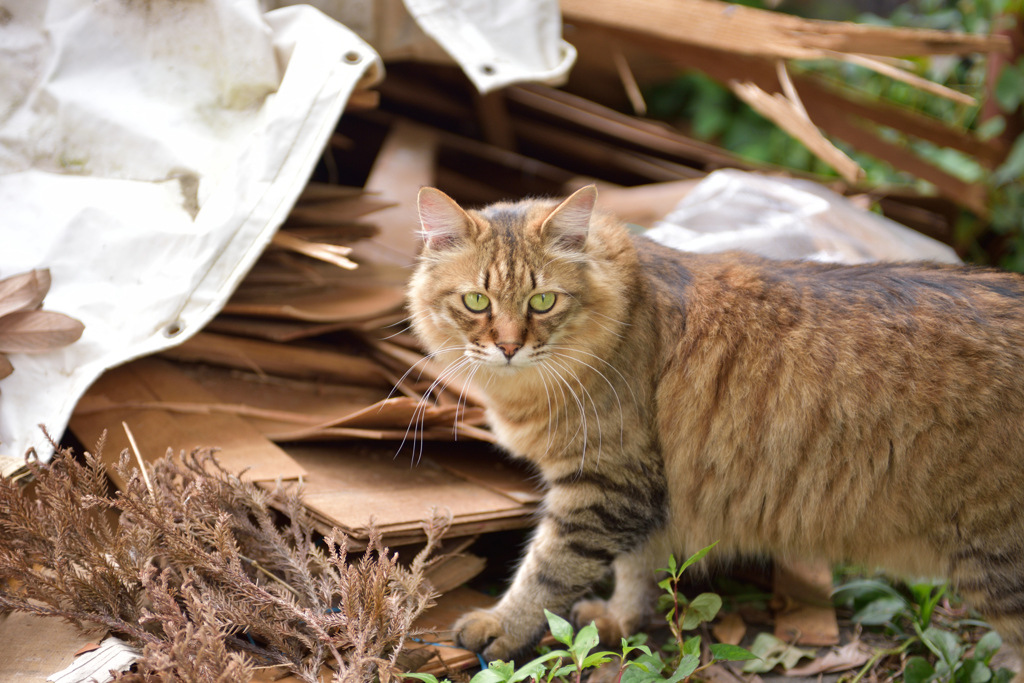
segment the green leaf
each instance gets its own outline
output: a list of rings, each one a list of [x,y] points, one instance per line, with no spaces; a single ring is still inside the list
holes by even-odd
[[[480,671],[472,677],[470,683],[506,683],[511,673],[510,671],[508,676],[504,675],[504,671],[499,671],[492,668],[488,668]],[[491,663],[493,666],[494,662]]]
[[[717,540],[716,542],[702,549],[687,559],[679,569],[679,574],[680,574],[693,564],[703,559],[718,542]]]
[[[1006,113],[1013,113],[1024,99],[1024,70],[1020,65],[1006,64],[999,75],[994,92],[995,97],[1002,110]]]
[[[928,683],[933,677],[935,673],[934,669],[930,663],[922,657],[911,657],[907,659],[904,668],[904,683]]]
[[[655,681],[663,680],[661,674],[647,670],[639,666],[630,666],[625,669],[619,683],[651,683]]]
[[[670,554],[668,562],[668,570],[671,575],[676,575],[676,571],[677,567],[676,559],[673,554]]]
[[[902,595],[895,589],[885,582],[874,579],[858,579],[842,585],[833,592],[833,600],[838,605],[845,605],[852,604],[863,605],[882,597],[891,597],[905,601]]]
[[[908,602],[901,596],[897,598],[891,597],[884,597],[874,600],[855,612],[851,618],[854,622],[866,625],[880,625],[891,621],[899,614],[908,608]]]
[[[664,590],[666,590],[671,596],[672,590],[673,577],[670,577],[658,582],[658,586]]]
[[[433,674],[421,673],[399,673],[399,676],[406,678],[411,678],[419,680],[425,683],[439,683],[438,679]],[[447,678],[444,683],[450,683]]]
[[[957,683],[988,683],[992,678],[992,673],[982,660],[970,659],[963,663],[962,667],[956,672],[956,679]]]
[[[684,642],[682,651],[684,655],[691,655],[700,656],[700,636],[694,636]]]
[[[665,679],[666,683],[678,683],[691,675],[696,670],[700,663],[698,655],[685,655],[682,659],[679,665],[670,677]]]
[[[610,651],[602,651],[600,652],[592,653],[585,658],[582,663],[583,668],[588,668],[600,666],[616,657],[620,657],[618,654]]]
[[[516,683],[536,675],[539,678],[546,668],[546,663],[552,659],[561,658],[570,658],[570,653],[565,650],[554,650],[548,652],[541,656],[532,660],[519,669],[508,679],[508,683]]]
[[[954,670],[963,653],[964,649],[953,634],[931,626],[920,635],[924,644],[943,660],[949,670]]]
[[[1000,668],[994,675],[992,683],[1010,683],[1014,678],[1016,674],[1011,670],[1007,668]]]
[[[570,648],[571,652],[577,661],[584,659],[589,652],[600,642],[600,637],[596,626],[592,621],[591,624],[583,627],[576,636],[574,642]]]
[[[1004,163],[995,171],[991,177],[992,183],[996,185],[1004,185],[1020,178],[1024,175],[1024,135],[1020,135],[1015,141]]]
[[[570,647],[573,645],[573,633],[571,625],[564,619],[556,615],[545,609],[544,613],[546,617],[553,637],[558,641]]]
[[[577,667],[573,663],[565,666],[561,667],[554,672],[553,677],[556,678],[565,676],[569,674],[577,671]]]
[[[999,650],[1002,645],[1002,640],[999,634],[995,631],[990,631],[977,642],[974,653],[973,658],[983,661],[986,665],[990,664],[993,655]]]
[[[758,656],[746,649],[739,646],[723,643],[714,643],[710,645],[711,654],[713,658],[718,661],[742,661],[758,659]]]
[[[704,593],[697,596],[690,604],[687,610],[681,627],[685,630],[690,630],[695,628],[701,623],[713,620],[722,606],[722,602],[721,597],[713,593]]]

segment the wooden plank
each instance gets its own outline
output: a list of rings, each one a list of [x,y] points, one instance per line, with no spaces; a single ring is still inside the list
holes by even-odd
[[[470,535],[487,529],[487,522],[505,519],[521,526],[527,523],[536,507],[451,474],[427,459],[409,461],[413,454],[396,458],[395,446],[360,443],[344,447],[290,446],[287,452],[308,471],[303,484],[304,505],[323,526],[336,526],[357,539],[366,538],[371,524],[389,535],[404,535],[414,541],[422,536],[421,521],[430,515],[431,509],[446,510],[453,515],[453,529],[448,533]],[[424,450],[429,458],[443,457],[443,452],[429,446]]]
[[[795,102],[778,93],[771,95],[752,83],[731,81],[729,85],[733,92],[760,114],[772,121],[790,135],[804,144],[813,154],[836,170],[848,183],[855,184],[864,176],[864,172],[856,162],[832,144],[817,128]]]
[[[2,654],[0,658],[0,681],[15,683],[45,683],[49,676],[62,670],[72,663],[78,650],[90,643],[98,643],[102,638],[102,634],[83,635],[77,628],[57,618],[48,618],[22,613],[0,613],[0,639]]]
[[[419,250],[418,221],[416,213],[416,197],[421,187],[433,184],[439,138],[433,129],[403,120],[393,127],[377,157],[366,183],[366,190],[383,192],[398,201],[398,206],[378,212],[374,215],[374,221],[381,229],[381,235],[369,242],[379,249],[373,253],[380,262],[404,266],[412,264]]]
[[[281,449],[238,416],[227,414],[186,414],[154,409],[118,408],[119,404],[158,402],[218,403],[217,399],[167,361],[149,357],[110,370],[98,379],[78,403],[82,411],[71,415],[70,427],[78,439],[89,448],[97,443],[103,430],[107,432],[104,460],[112,477],[118,480],[112,466],[129,444],[121,422],[126,422],[136,438],[142,458],[150,462],[170,451],[176,452],[206,447],[218,447],[217,458],[226,469],[251,481],[273,481],[277,479],[295,479],[305,475],[306,470]]]
[[[1005,38],[931,30],[894,28],[851,23],[807,20],[791,15],[709,0],[634,0],[627,4],[614,0],[561,0],[560,5],[567,21],[584,21],[621,28],[672,42],[694,44],[762,57],[793,59],[816,59],[826,56],[825,50],[883,56],[896,56],[1006,51],[1009,45]]]
[[[163,352],[162,356],[185,362],[203,362],[253,371],[259,374],[271,374],[297,378],[319,379],[371,387],[391,387],[390,383],[379,367],[371,358],[352,355],[326,349],[286,345],[260,340],[201,332],[182,344]]]

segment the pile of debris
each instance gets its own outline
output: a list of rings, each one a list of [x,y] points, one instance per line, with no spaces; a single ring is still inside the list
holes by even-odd
[[[644,111],[639,85],[693,67],[729,85],[738,96],[796,137],[840,173],[828,185],[846,195],[871,192],[888,215],[940,240],[950,240],[956,206],[985,212],[980,187],[964,183],[881,137],[868,121],[964,152],[992,167],[1007,153],[1002,145],[807,76],[789,76],[786,60],[827,58],[855,63],[966,105],[974,99],[925,81],[900,68],[891,57],[1005,51],[1005,40],[987,37],[811,21],[707,0],[644,0],[643,7],[604,0],[563,0],[567,37],[579,50],[578,64],[566,89],[520,84],[482,97],[456,68],[410,63],[393,63],[379,91],[356,91],[305,192],[270,246],[217,318],[204,331],[156,357],[142,358],[105,373],[78,404],[69,427],[79,442],[90,448],[105,432],[108,473],[122,487],[115,464],[123,449],[133,449],[144,459],[215,445],[223,468],[269,490],[279,481],[301,483],[304,505],[317,530],[326,535],[335,527],[348,535],[350,551],[366,547],[374,527],[402,557],[427,540],[421,521],[433,506],[450,510],[449,550],[461,554],[433,570],[430,580],[445,596],[420,624],[442,632],[459,612],[494,600],[460,586],[483,569],[484,559],[464,553],[481,534],[530,526],[543,495],[529,473],[493,450],[480,394],[430,359],[409,332],[403,292],[417,250],[415,196],[420,187],[432,184],[468,206],[531,194],[559,195],[595,180],[600,185],[602,206],[645,228],[669,212],[698,180],[719,167],[780,173],[751,163],[664,125],[622,111]],[[938,197],[867,187],[857,165],[826,139],[819,129],[934,184]],[[783,637],[818,645],[838,642],[834,611],[789,605],[776,624]],[[419,657],[420,670],[439,672],[476,664],[473,654],[455,648],[416,644],[431,655]],[[812,567],[800,573],[819,587],[831,578]],[[783,572],[778,588],[793,585]]]

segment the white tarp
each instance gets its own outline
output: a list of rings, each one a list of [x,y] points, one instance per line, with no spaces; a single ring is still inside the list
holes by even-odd
[[[392,57],[445,58],[445,49],[483,92],[520,80],[558,81],[568,73],[576,54],[562,39],[557,0],[406,0],[337,0],[313,0],[334,19],[313,7],[286,2],[245,0],[0,0],[0,278],[35,268],[50,268],[53,284],[43,307],[73,316],[86,324],[82,339],[64,350],[37,356],[11,355],[15,371],[0,384],[0,455],[21,456],[31,446],[45,459],[51,455],[38,423],[59,437],[80,395],[105,369],[184,341],[217,313],[285,218],[309,176],[353,88],[361,79],[378,80],[383,74],[380,58],[361,33]]]
[[[86,324],[82,340],[60,351],[37,356],[11,355],[15,371],[0,387],[0,454],[21,455],[31,445],[45,458],[50,452],[37,425],[43,423],[59,437],[79,396],[107,367],[169,347],[198,330],[215,315],[283,221],[304,186],[353,88],[361,80],[383,74],[378,55],[358,36],[311,7],[290,7],[262,15],[254,2],[223,0],[196,2],[104,0],[4,0],[5,22],[0,31],[0,277],[34,268],[50,268],[53,284],[43,307],[71,315]]]
[[[577,57],[575,47],[563,40],[560,8],[556,0],[307,0],[314,6],[353,30],[374,47],[385,61],[408,59],[443,62],[455,61],[482,94],[522,81],[536,81],[552,84],[562,84]],[[295,0],[262,0],[266,9],[294,4]]]

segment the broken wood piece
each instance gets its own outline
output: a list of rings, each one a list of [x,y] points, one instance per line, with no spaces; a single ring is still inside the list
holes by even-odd
[[[169,451],[176,452],[208,447],[217,448],[216,458],[226,470],[249,481],[292,479],[305,475],[306,471],[281,449],[238,416],[221,413],[202,414],[178,413],[156,409],[116,407],[121,404],[133,405],[164,402],[217,404],[217,399],[167,361],[151,357],[127,364],[106,372],[88,390],[80,403],[86,412],[72,414],[70,427],[80,441],[92,448],[107,431],[106,444],[102,457],[109,474],[121,486],[115,469],[120,453],[130,445],[120,423],[127,422],[138,442],[140,456],[149,463]],[[111,407],[104,410],[88,411],[90,405]]]
[[[272,237],[272,245],[286,249],[350,270],[357,268],[357,264],[346,257],[353,251],[350,247],[314,242],[310,241],[286,231],[279,231]]]
[[[395,125],[387,136],[366,182],[366,190],[385,192],[399,202],[398,206],[375,213],[374,221],[381,229],[381,235],[369,242],[378,248],[373,254],[380,262],[406,266],[412,264],[419,250],[418,221],[416,210],[416,197],[421,187],[433,184],[439,139],[437,133],[430,128],[402,120]],[[367,249],[368,245],[364,243],[361,248]]]
[[[905,83],[925,92],[969,106],[974,106],[978,104],[977,100],[973,97],[917,75],[900,68],[865,55],[828,51],[824,54],[834,59],[857,65],[893,79]]]
[[[371,387],[390,387],[389,383],[372,358],[349,355],[336,351],[293,345],[285,345],[259,340],[200,332],[182,344],[162,352],[162,356],[185,362],[202,362],[255,371],[259,374],[270,374],[291,377],[327,380]]]
[[[730,81],[729,86],[733,92],[760,114],[769,119],[806,146],[813,154],[832,167],[849,183],[855,184],[864,176],[864,172],[856,162],[830,142],[806,116],[806,113],[781,94],[770,95],[755,84],[750,82]]]
[[[839,640],[839,629],[831,597],[832,587],[832,575],[830,566],[823,561],[811,562],[798,560],[776,561],[773,583],[774,600],[782,608],[776,613],[775,636],[789,643],[820,646],[837,644]]]
[[[615,65],[624,89],[636,115],[643,116],[647,114],[647,106],[635,77],[623,52],[620,47],[615,47],[612,54]]]
[[[612,0],[562,0],[560,5],[566,19],[620,28],[667,41],[693,44],[773,59],[818,59],[828,51],[900,57],[908,55],[944,54],[967,54],[977,52],[1006,52],[1010,42],[1003,37],[968,34],[934,30],[895,28],[840,22],[809,20],[786,14],[709,0],[639,0],[626,4]]]

